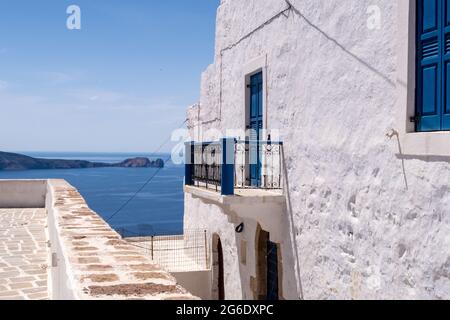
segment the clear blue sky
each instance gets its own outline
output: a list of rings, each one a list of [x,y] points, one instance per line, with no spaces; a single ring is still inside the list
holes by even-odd
[[[147,151],[151,152],[184,120],[186,107],[198,101],[201,73],[213,60],[214,50],[215,18],[219,0],[70,0],[0,0],[0,151]],[[81,8],[81,30],[67,30],[66,25],[66,8],[74,3]]]

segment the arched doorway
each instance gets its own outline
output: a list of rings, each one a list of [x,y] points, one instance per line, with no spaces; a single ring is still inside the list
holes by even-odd
[[[220,237],[216,234],[214,234],[213,239],[213,286],[212,293],[213,299],[218,300],[225,300],[224,272],[224,263],[223,250],[222,243]]]

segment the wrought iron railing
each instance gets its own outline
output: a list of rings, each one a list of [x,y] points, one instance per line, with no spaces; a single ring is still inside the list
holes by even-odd
[[[227,138],[218,142],[198,143],[190,142],[186,144],[186,185],[189,185],[211,189],[220,190],[223,195],[233,195],[236,189],[282,189],[282,161],[283,145],[281,142],[269,141],[243,141]]]
[[[235,147],[235,188],[250,188],[273,189],[282,189],[282,151],[283,145],[281,142],[261,141],[237,141]]]
[[[192,162],[193,169],[191,173],[192,177],[191,178],[197,186],[204,184],[206,188],[214,187],[217,192],[221,184],[221,172],[222,144],[217,142],[215,143],[201,143],[193,144],[193,164]]]
[[[184,235],[162,236],[142,237],[134,236],[136,237],[125,238],[129,244],[133,246],[169,272],[181,272],[207,270],[210,268],[210,250],[208,241],[210,234],[205,230],[184,230]]]

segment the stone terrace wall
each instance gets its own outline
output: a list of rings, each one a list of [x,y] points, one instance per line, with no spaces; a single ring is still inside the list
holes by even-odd
[[[47,184],[45,180],[0,180],[0,208],[44,208],[46,195],[46,186]]]
[[[78,191],[63,180],[52,180],[48,182],[47,202],[46,206],[49,214],[49,228],[51,247],[51,255],[50,260],[52,265],[50,285],[51,299],[161,299],[165,300],[196,299],[177,283],[175,279],[168,273],[164,271],[122,238],[101,218],[89,208]]]

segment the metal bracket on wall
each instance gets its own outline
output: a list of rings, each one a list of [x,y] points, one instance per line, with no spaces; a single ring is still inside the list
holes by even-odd
[[[417,114],[417,115],[410,117],[410,122],[413,123],[419,123],[420,119],[420,115]]]
[[[57,253],[52,253],[51,263],[53,268],[57,267],[58,265]]]

